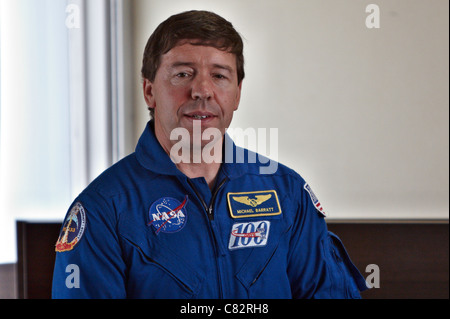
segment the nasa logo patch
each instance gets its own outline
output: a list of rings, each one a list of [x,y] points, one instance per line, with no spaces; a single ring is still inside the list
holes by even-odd
[[[76,202],[71,209],[67,216],[65,220],[61,231],[55,247],[55,252],[63,252],[72,250],[74,247],[80,240],[85,230],[86,226],[86,216],[84,208],[80,202]]]
[[[159,199],[152,204],[149,211],[149,218],[150,222],[147,224],[153,226],[157,235],[161,232],[166,233],[174,233],[179,231],[185,226],[187,219],[187,212],[185,207],[187,203],[188,196],[186,195],[184,199],[181,203],[176,199],[169,197],[164,197]]]
[[[310,184],[305,183],[304,185],[304,189],[308,192],[313,203],[315,208],[317,209],[319,213],[326,217],[326,214],[318,199],[314,193],[309,185]]]
[[[268,240],[270,225],[270,221],[255,221],[257,222],[237,223],[232,226],[228,248],[231,250],[241,248],[258,247],[262,247],[266,245]]]

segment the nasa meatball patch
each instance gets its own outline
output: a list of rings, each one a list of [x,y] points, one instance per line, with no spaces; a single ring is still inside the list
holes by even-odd
[[[147,224],[152,226],[155,230],[157,235],[161,232],[166,233],[174,233],[179,231],[185,227],[187,219],[187,212],[185,207],[187,203],[188,196],[186,195],[182,202],[174,198],[168,197],[164,197],[157,200],[152,204],[149,210],[149,218],[150,222]]]

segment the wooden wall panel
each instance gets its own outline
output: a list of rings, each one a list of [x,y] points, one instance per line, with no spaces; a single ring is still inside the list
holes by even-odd
[[[353,261],[363,275],[367,277],[371,272],[365,273],[366,266],[370,264],[378,264],[380,271],[380,288],[373,288],[362,293],[363,298],[403,299],[444,298],[449,299],[449,248],[448,221],[438,222],[366,222],[357,222],[332,222],[328,222],[329,229],[338,235],[344,243]]]
[[[54,264],[55,260],[55,244],[58,238],[61,223],[46,223],[17,221],[17,228],[18,259],[17,268],[17,277],[18,299],[47,299],[51,298],[51,288]]]
[[[370,274],[365,272],[366,266],[370,264],[378,264],[380,271],[380,288],[373,288],[362,293],[362,297],[366,299],[402,299],[449,298],[449,248],[448,221],[387,222],[379,221],[337,221],[329,220],[328,225],[329,229],[338,235],[343,242],[351,258],[365,278]],[[51,298],[51,282],[55,255],[54,248],[59,232],[60,224],[56,223],[42,223],[18,222],[18,247],[17,282],[19,298]]]

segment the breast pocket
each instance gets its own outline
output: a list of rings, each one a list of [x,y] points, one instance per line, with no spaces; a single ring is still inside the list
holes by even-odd
[[[282,299],[291,298],[291,293],[289,281],[286,270],[287,267],[286,262],[287,244],[285,241],[287,238],[286,234],[290,227],[283,232],[274,233],[272,239],[277,238],[273,240],[263,248],[253,248],[246,261],[236,275],[236,277],[239,281],[246,289],[248,294],[248,298],[255,299]]]
[[[127,293],[129,298],[173,299],[195,298],[201,289],[204,278],[188,261],[182,259],[169,247],[157,238],[152,238],[153,234],[147,228],[138,226],[128,219],[121,226],[120,234],[123,244],[124,256],[128,269]]]

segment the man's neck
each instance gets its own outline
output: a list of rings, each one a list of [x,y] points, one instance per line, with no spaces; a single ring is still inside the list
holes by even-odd
[[[219,147],[213,147],[213,145],[206,144],[211,148],[206,151],[212,156],[207,163],[202,155],[199,162],[197,157],[194,161],[194,151],[192,145],[190,146],[190,150],[188,158],[184,157],[182,161],[178,163],[175,162],[176,167],[189,178],[193,178],[204,177],[210,189],[214,187],[216,178],[220,168],[222,160],[222,147],[224,140],[223,136],[215,143],[221,146]],[[157,130],[155,130],[155,134],[158,141],[170,158],[171,147],[173,147],[173,142],[165,139],[165,137],[159,135]],[[197,155],[199,154],[203,155],[203,147],[197,149]]]
[[[185,163],[181,162],[181,163],[176,164],[177,168],[184,174],[189,178],[204,177],[210,189],[212,190],[215,184],[216,178],[218,174],[220,167],[221,163],[215,163],[217,162],[209,163]]]

